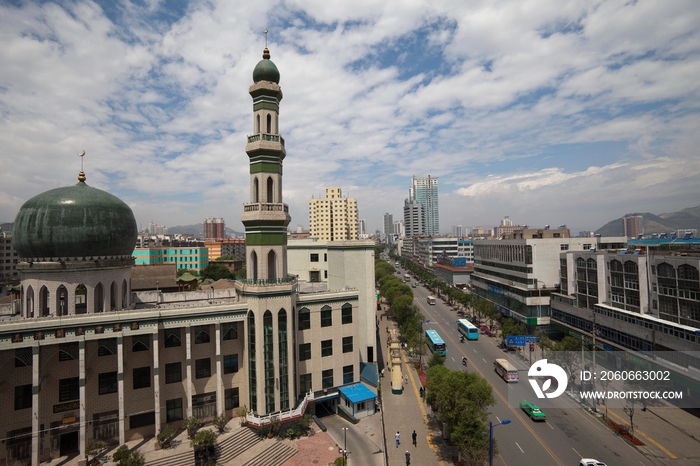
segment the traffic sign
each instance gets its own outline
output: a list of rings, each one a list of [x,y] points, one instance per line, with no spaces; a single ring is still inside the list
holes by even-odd
[[[537,336],[526,336],[526,342],[529,343],[537,343],[539,339],[539,337]]]
[[[525,346],[526,344],[526,337],[524,336],[507,336],[506,339],[506,345],[509,346]]]

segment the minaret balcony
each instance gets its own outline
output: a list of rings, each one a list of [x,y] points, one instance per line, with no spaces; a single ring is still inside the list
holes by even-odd
[[[233,283],[238,294],[243,296],[250,295],[266,295],[271,294],[276,295],[280,293],[294,293],[298,291],[298,280],[296,275],[287,275],[286,277],[275,279],[238,279]]]
[[[244,204],[244,212],[260,212],[264,211],[273,212],[283,212],[288,213],[288,205],[281,203],[253,203],[249,204]]]
[[[269,221],[278,224],[288,225],[291,220],[289,213],[289,209],[287,205],[282,203],[250,203],[248,204],[244,204],[244,211],[241,217],[241,220],[244,224],[248,221]]]
[[[284,138],[277,134],[260,133],[258,134],[248,136],[248,142],[246,146],[246,152],[249,154],[261,151],[282,152],[282,158],[286,155]]]

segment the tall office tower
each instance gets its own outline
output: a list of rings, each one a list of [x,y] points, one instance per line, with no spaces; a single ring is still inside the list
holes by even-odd
[[[419,203],[415,201],[410,201],[406,198],[404,206],[404,220],[405,236],[407,237],[420,235],[424,233],[424,227],[425,223],[423,206]]]
[[[411,185],[409,189],[409,200],[418,202],[423,206],[424,214],[424,230],[422,233],[429,235],[439,235],[439,216],[438,193],[438,178],[429,176],[419,178],[413,177]]]
[[[628,238],[634,237],[636,238],[639,234],[643,234],[642,223],[643,219],[643,215],[631,215],[623,217],[623,226],[624,236]]]
[[[366,219],[360,219],[359,222],[359,235],[365,235],[367,234],[367,230]]]
[[[223,218],[208,217],[204,219],[203,226],[203,234],[204,238],[211,239],[221,239],[225,238],[225,223]]]
[[[463,237],[463,232],[462,225],[452,226],[452,235],[457,238],[459,238]]]
[[[309,202],[310,216],[310,236],[323,241],[338,241],[357,240],[359,227],[358,212],[356,199],[342,196],[342,192],[339,186],[325,189],[325,198],[313,199]]]
[[[383,230],[384,238],[387,243],[391,243],[393,239],[393,214],[385,213],[383,217]]]
[[[405,233],[404,232],[404,221],[402,220],[396,220],[398,221],[393,221],[393,234],[400,238],[404,237]]]

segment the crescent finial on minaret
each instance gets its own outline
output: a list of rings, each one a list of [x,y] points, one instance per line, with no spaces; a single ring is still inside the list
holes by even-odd
[[[81,157],[81,170],[78,176],[78,180],[83,183],[86,179],[85,172],[84,174],[83,167],[83,158],[85,155],[85,150],[84,150],[77,156]]]

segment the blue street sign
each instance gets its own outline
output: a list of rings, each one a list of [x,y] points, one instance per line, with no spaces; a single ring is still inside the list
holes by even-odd
[[[539,337],[537,336],[526,336],[526,342],[529,343],[537,343],[539,339]]]
[[[507,336],[506,339],[506,345],[509,346],[525,346],[526,344],[526,337],[524,336]]]

